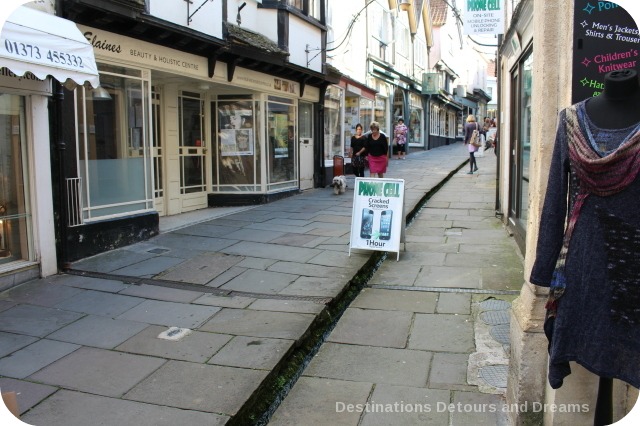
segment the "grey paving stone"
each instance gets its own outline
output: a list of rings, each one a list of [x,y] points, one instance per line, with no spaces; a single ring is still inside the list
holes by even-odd
[[[18,305],[0,313],[0,331],[12,332],[32,336],[43,337],[56,330],[84,316],[78,313],[65,311],[57,309],[28,305]]]
[[[311,224],[309,220],[298,219],[280,218],[273,218],[263,223],[269,225],[284,225],[290,227],[305,227]]]
[[[158,338],[159,334],[167,330],[167,327],[157,326],[150,326],[117,347],[116,349],[120,351],[165,358],[194,362],[201,363],[205,362],[231,340],[233,336],[223,334],[207,333],[193,331],[178,341],[174,341]]]
[[[223,285],[235,277],[241,274],[247,270],[247,268],[240,267],[234,266],[214,278],[210,281],[206,283],[206,287],[212,287],[216,288]]]
[[[145,300],[140,298],[88,290],[56,305],[55,308],[71,311],[111,317],[115,317],[138,305]]]
[[[11,333],[0,332],[0,358],[1,358],[32,343],[38,340],[38,338],[34,337]]]
[[[408,251],[404,252],[401,252],[401,257],[402,261],[406,264],[410,264],[415,266],[419,265],[424,266],[441,266],[445,265],[445,256],[449,255],[446,253],[434,252],[429,252],[425,251],[413,252]]]
[[[249,241],[260,242],[265,243],[280,237],[285,233],[282,232],[265,230],[249,229],[240,229],[229,233],[224,236],[227,238],[244,241]]]
[[[206,237],[194,235],[186,235],[173,232],[174,233],[166,233],[154,238],[153,242],[157,244],[177,250],[182,250],[186,248],[192,250],[199,250],[207,252],[217,252],[238,242],[235,240],[227,239],[219,237]]]
[[[103,279],[76,275],[58,275],[51,278],[54,281],[65,285],[73,287],[99,291],[116,293],[130,286],[120,281]]]
[[[371,309],[394,310],[410,312],[431,313],[435,312],[437,297],[437,293],[413,291],[389,290],[364,288],[349,307]]]
[[[1,312],[10,308],[16,305],[17,303],[12,301],[0,300],[0,312]]]
[[[282,235],[282,236],[271,241],[271,243],[275,244],[292,246],[305,247],[314,247],[319,244],[325,241],[326,238],[319,237],[315,235],[299,234],[293,233],[286,233]]]
[[[307,235],[312,235],[324,237],[340,237],[349,234],[350,228],[346,226],[338,226],[331,228],[323,227],[319,226],[307,231]],[[311,226],[317,225],[317,223],[313,223]]]
[[[482,268],[482,286],[486,289],[509,290],[520,290],[524,282],[524,275],[522,263],[519,259],[512,261],[504,260],[498,265],[495,263]]]
[[[257,299],[248,297],[240,296],[221,296],[210,294],[205,294],[193,301],[194,304],[198,304],[205,305],[221,307],[234,308],[245,308]]]
[[[0,378],[0,388],[4,392],[16,392],[16,396],[19,412],[21,414],[23,414],[44,399],[58,390],[58,388],[51,386],[34,383],[26,381],[7,378]]]
[[[470,354],[446,353],[436,353],[434,354],[429,377],[429,387],[434,388],[440,388],[451,389],[453,385],[467,385],[467,368]]]
[[[389,311],[353,308],[347,308],[336,326],[328,337],[326,341],[340,343],[399,348],[405,348],[412,318],[412,313],[400,311]]]
[[[352,251],[350,258],[345,252],[323,251],[308,261],[308,263],[333,267],[345,267],[364,264],[370,256],[370,253],[359,254]]]
[[[486,426],[507,425],[511,423],[508,421],[507,414],[503,410],[505,402],[503,397],[499,395],[489,394],[485,394],[477,392],[473,392],[453,391],[453,397],[451,415],[451,424],[456,425],[464,425],[471,424],[481,426]]]
[[[481,288],[481,269],[473,267],[458,267],[430,266],[424,268],[415,281],[414,286],[419,287],[432,287],[455,288]]]
[[[333,297],[337,296],[343,289],[348,281],[348,279],[328,278],[312,277],[302,276],[278,293],[283,295],[306,296]]]
[[[15,352],[10,356],[0,359],[0,375],[18,379],[25,378],[55,361],[69,354],[79,348],[80,346],[73,344],[44,339],[38,341]]]
[[[311,277],[315,277],[341,279],[347,280],[353,276],[352,269],[309,264],[289,262],[281,261],[283,262],[278,262],[269,267],[268,270],[272,271],[296,274]]]
[[[304,372],[303,376],[312,376],[354,381],[376,383],[382,383],[412,386],[425,386],[432,354],[427,352],[402,349],[349,345],[333,343],[325,343]]]
[[[263,381],[268,371],[243,369],[223,366],[197,364],[180,361],[169,361],[164,366],[140,383],[125,395],[125,399],[133,400],[168,406],[229,415],[234,415]]]
[[[104,396],[120,397],[126,392],[165,363],[165,360],[146,356],[135,355],[94,348],[82,347],[71,354],[55,362],[47,367],[32,375],[30,379],[44,383]]]
[[[149,278],[177,265],[185,261],[183,259],[166,256],[157,256],[113,271],[114,274],[129,276],[144,277]]]
[[[449,425],[449,413],[443,409],[443,405],[448,405],[450,401],[450,392],[446,390],[427,389],[418,387],[398,386],[378,383],[368,401],[370,410],[364,414],[362,421],[360,425],[364,426],[399,425]]]
[[[73,269],[86,271],[101,272],[107,273],[142,261],[156,256],[150,253],[138,253],[122,249],[117,249],[75,262],[72,265]]]
[[[196,328],[221,309],[216,307],[194,305],[160,301],[146,300],[116,318],[123,319],[145,323],[159,325],[174,326],[184,328]]]
[[[148,404],[65,390],[61,390],[23,416],[22,419],[29,424],[52,426],[85,426],[90,425],[121,426],[125,425],[148,426],[205,425],[217,426],[225,424],[229,417],[216,414],[200,412]]]
[[[157,278],[174,281],[187,282],[198,284],[205,284],[235,265],[242,261],[244,258],[240,256],[233,256],[217,253],[205,253],[186,261],[182,264],[163,273],[159,274]]]
[[[43,306],[51,307],[83,291],[75,288],[50,283],[44,280],[34,280],[20,285],[0,294],[0,299],[19,303]]]
[[[448,314],[460,314],[469,315],[471,312],[471,295],[463,293],[446,293],[442,292],[438,294],[437,313]]]
[[[306,314],[232,309],[226,308],[222,310],[200,328],[201,331],[207,331],[228,334],[258,337],[266,337],[297,340],[308,328],[314,318],[314,315]]]
[[[225,252],[223,253],[279,260],[295,262],[306,262],[321,252],[319,250],[308,248],[283,246],[275,244],[258,243],[242,241],[221,251]]]
[[[221,286],[220,289],[247,292],[253,292],[267,294],[276,294],[283,289],[296,280],[299,276],[297,275],[268,271],[249,269]]]
[[[250,269],[266,270],[269,266],[273,265],[277,261],[272,259],[268,259],[249,257],[245,257],[242,261],[237,264],[237,266]]]
[[[56,331],[48,336],[49,339],[57,340],[82,345],[108,349],[113,348],[144,329],[148,325],[138,322],[112,319],[107,317],[89,315]]]
[[[319,314],[324,309],[325,305],[323,304],[302,300],[291,300],[269,299],[258,299],[249,306],[249,309],[269,311],[302,313]]]
[[[276,365],[288,352],[294,342],[293,340],[276,339],[236,336],[207,362],[212,364],[253,369],[260,369],[269,370],[273,369]]]
[[[469,353],[473,351],[475,346],[474,344],[473,323],[470,316],[464,315],[434,314],[416,314],[413,326],[409,340],[409,348],[416,349],[439,352],[446,352]]]
[[[359,404],[364,405],[371,390],[373,384],[311,377],[301,377],[295,384],[283,402],[278,408],[270,420],[269,425],[281,426],[318,425],[347,426],[356,426],[362,413],[355,410],[355,405]],[[353,403],[353,408],[346,406]]]
[[[203,293],[194,291],[177,289],[153,285],[141,284],[143,285],[133,285],[122,291],[120,294],[143,298],[183,303],[189,303],[203,295]]]
[[[228,238],[228,234],[237,230],[239,228],[235,228],[227,226],[223,226],[214,221],[210,222],[204,222],[200,224],[192,225],[178,229],[172,232],[178,234],[182,234],[191,236],[212,237],[223,237]]]

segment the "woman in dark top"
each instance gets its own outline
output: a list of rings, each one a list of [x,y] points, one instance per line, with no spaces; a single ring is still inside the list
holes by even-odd
[[[365,163],[366,159],[365,158],[366,151],[364,148],[366,137],[362,134],[363,128],[359,122],[356,126],[356,133],[351,139],[351,143],[350,152],[351,162],[354,173],[356,177],[364,177]]]
[[[379,124],[375,121],[370,124],[371,133],[367,136],[364,147],[368,155],[367,159],[368,159],[371,177],[375,177],[376,174],[378,178],[383,178],[388,164],[388,140],[386,136],[380,132]]]

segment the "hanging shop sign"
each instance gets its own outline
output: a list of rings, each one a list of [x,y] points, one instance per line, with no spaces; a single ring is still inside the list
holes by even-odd
[[[496,35],[504,33],[504,13],[502,0],[464,0],[465,8],[463,18],[464,33],[470,35]]]
[[[606,1],[576,0],[574,4],[574,39],[573,72],[572,102],[576,103],[588,98],[599,95],[602,91],[604,86],[604,77],[608,72],[634,68],[640,75],[640,34],[637,26],[632,16],[624,9],[615,3]]]
[[[397,252],[399,257],[399,249],[401,240],[404,236],[404,179],[356,178],[354,192],[349,256],[352,248],[381,251]]]

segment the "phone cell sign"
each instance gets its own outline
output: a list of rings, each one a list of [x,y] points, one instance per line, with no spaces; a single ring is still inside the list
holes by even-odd
[[[404,180],[396,179],[356,178],[355,183],[350,242],[351,248],[385,251],[398,252],[400,244],[404,197]]]

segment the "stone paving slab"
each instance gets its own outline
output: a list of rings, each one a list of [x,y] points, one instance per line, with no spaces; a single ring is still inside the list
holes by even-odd
[[[278,260],[304,263],[321,253],[320,250],[309,248],[281,246],[282,245],[250,242],[243,241],[236,244],[223,250],[226,254],[232,254],[244,256],[250,256]]]
[[[505,403],[504,397],[497,395],[472,392],[454,391],[453,394],[451,416],[451,424],[456,425],[464,425],[471,424],[479,426],[506,426],[510,424],[506,414],[502,410]]]
[[[210,281],[206,283],[206,287],[212,287],[216,288],[221,286],[228,282],[232,279],[245,272],[248,268],[233,266],[219,275],[214,278]]]
[[[32,375],[30,379],[43,383],[105,396],[120,397],[126,392],[165,363],[165,360],[146,356],[135,355],[94,348],[83,347]]]
[[[88,315],[71,324],[64,327],[49,335],[48,338],[51,339],[81,345],[107,349],[111,349],[123,342],[147,327],[147,325],[139,322],[113,319],[101,316]]]
[[[247,310],[224,308],[210,320],[200,327],[201,331],[257,337],[288,339],[296,340],[300,338],[314,319],[314,315],[306,314]]]
[[[349,345],[333,343],[325,343],[304,372],[304,376],[322,377],[353,381],[415,386],[425,386],[432,354],[427,352],[413,350]]]
[[[475,347],[474,344],[473,323],[470,316],[466,315],[432,314],[416,314],[410,338],[408,347],[412,349],[416,349],[439,352],[449,352],[468,353],[473,351]],[[448,330],[444,334],[443,330]]]
[[[418,265],[404,264],[400,271],[395,264],[396,258],[387,257],[371,279],[369,281],[368,285],[389,285],[412,286],[422,270],[422,266]],[[401,252],[402,261],[404,262],[404,252]]]
[[[142,285],[132,285],[120,292],[121,295],[127,295],[135,297],[173,302],[185,303],[189,303],[202,296],[205,293],[188,290],[184,290],[167,287],[163,287],[154,285],[140,284]]]
[[[298,278],[297,280],[290,285],[277,293],[283,295],[304,296],[335,297],[340,293],[344,287],[347,281],[346,279],[342,280],[335,278],[330,278],[308,277],[303,276]]]
[[[46,280],[50,280],[55,283],[60,283],[69,286],[77,288],[107,292],[116,293],[129,287],[129,284],[125,284],[121,281],[97,278],[76,275],[60,274],[44,279]]]
[[[206,237],[223,237],[227,238],[228,234],[241,229],[227,226],[223,226],[214,221],[212,222],[206,222],[181,228],[174,231],[174,233],[184,235]]]
[[[324,309],[325,305],[311,301],[299,300],[262,299],[259,299],[249,305],[249,309],[268,311],[285,312],[315,314],[319,314]]]
[[[291,233],[287,233],[282,235],[282,236],[271,241],[271,243],[275,244],[291,246],[305,247],[309,248],[313,248],[322,243],[326,241],[329,237],[319,237],[314,235],[302,234]]]
[[[12,301],[18,303],[52,307],[58,303],[68,299],[83,291],[72,287],[55,284],[42,280],[35,280],[27,282],[0,294],[0,300]]]
[[[166,364],[136,386],[124,396],[125,399],[172,407],[229,415],[234,415],[242,406],[248,398],[264,379],[268,373],[267,371],[245,369],[213,365],[206,365],[177,361],[168,361]]]
[[[35,337],[11,333],[0,332],[0,358],[1,358],[34,342],[39,339]]]
[[[178,250],[182,250],[186,247],[192,250],[198,250],[206,252],[216,252],[237,243],[238,241],[219,237],[215,238],[193,235],[189,235],[174,233],[166,233],[153,238],[151,241],[156,244]]]
[[[455,288],[482,288],[481,275],[481,268],[460,267],[454,268],[443,266],[429,266],[423,268],[421,274],[415,279],[414,286],[419,287],[432,287]]]
[[[267,268],[271,271],[297,274],[309,277],[319,277],[339,279],[344,279],[345,281],[353,276],[353,268],[348,269],[337,267],[301,263],[285,261],[280,261]]]
[[[225,345],[231,340],[233,336],[224,334],[208,333],[193,331],[179,340],[175,341],[158,338],[159,334],[166,331],[168,327],[156,326],[149,326],[139,333],[118,346],[116,349],[120,351],[163,358],[179,360],[199,363],[203,363],[208,360]]]
[[[166,256],[158,256],[116,270],[112,272],[113,274],[149,278],[184,262],[184,259]]]
[[[244,259],[237,264],[237,266],[249,269],[267,270],[270,266],[277,262],[277,260],[260,258],[250,257],[244,257]]]
[[[105,425],[168,426],[185,425],[224,425],[229,417],[211,413],[206,413],[148,404],[71,391],[61,390],[22,417],[25,422],[36,425],[57,426],[83,426],[92,425],[99,421]]]
[[[60,328],[84,316],[78,313],[65,311],[57,309],[27,305],[18,305],[0,313],[0,331],[4,331],[38,337],[43,337]]]
[[[250,241],[266,243],[282,236],[285,232],[279,232],[275,231],[265,230],[248,229],[240,229],[229,233],[224,236],[227,238],[244,241]]]
[[[297,279],[299,275],[287,274],[277,272],[257,270],[250,269],[246,271],[219,287],[220,289],[245,292],[253,292],[267,294],[276,294]]]
[[[172,326],[184,328],[196,328],[220,310],[220,308],[208,306],[188,305],[177,303],[160,301],[146,300],[116,318],[121,319],[130,320],[150,324]]]
[[[446,410],[439,409],[444,404],[448,404],[450,400],[450,392],[445,390],[427,389],[418,387],[398,386],[383,384],[377,384],[369,400],[371,411],[364,413],[362,421],[359,425],[366,426],[399,425],[450,425],[449,414]]]
[[[141,298],[120,295],[88,290],[86,290],[73,297],[54,306],[57,308],[75,312],[112,317],[115,317],[144,302],[145,299]]]
[[[308,377],[301,377],[295,384],[291,391],[270,420],[269,425],[279,426],[321,425],[344,426],[357,426],[362,413],[347,408],[346,404],[365,404],[372,388],[372,383],[367,383]],[[341,403],[345,404],[344,409]]]
[[[467,369],[469,358],[469,354],[465,353],[435,353],[432,362],[429,379],[429,387],[439,389],[468,390],[475,390],[475,387],[469,386],[467,380]]]
[[[236,336],[217,353],[206,362],[209,364],[221,365],[252,369],[272,370],[276,365],[289,351],[295,342],[293,340],[262,338],[240,336]]]
[[[58,390],[56,387],[52,386],[29,382],[27,381],[8,378],[0,378],[0,389],[4,392],[15,392],[18,405],[19,413],[23,414],[44,399]]]
[[[124,249],[118,249],[112,251],[78,261],[73,263],[73,268],[81,270],[106,273],[155,257],[155,255],[148,253],[142,253],[131,251]]]
[[[448,314],[460,314],[467,315],[471,314],[471,295],[466,293],[445,293],[443,292],[438,294],[437,313]]]
[[[407,340],[412,319],[412,313],[399,311],[389,311],[354,308],[348,308],[343,314],[338,323],[326,340],[330,342],[385,347],[402,348],[406,347]]]
[[[392,311],[399,311],[428,313],[434,313],[438,299],[438,293],[412,291],[390,290],[364,288],[359,294],[349,307],[355,308],[382,309]]]
[[[55,361],[71,353],[80,347],[79,345],[42,339],[13,353],[12,356],[0,359],[0,375],[20,379],[25,378]]]
[[[221,296],[210,294],[206,294],[193,301],[194,304],[207,305],[212,306],[232,308],[236,308],[240,309],[245,308],[257,299],[248,297],[240,296]]]
[[[10,308],[16,305],[17,303],[12,301],[2,300],[0,300],[0,312],[1,312]]]

